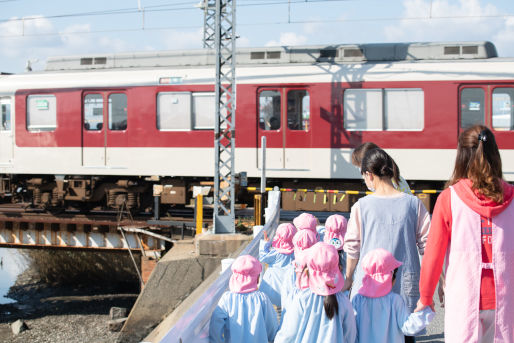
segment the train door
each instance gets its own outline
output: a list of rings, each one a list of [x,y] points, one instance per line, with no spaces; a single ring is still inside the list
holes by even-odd
[[[0,127],[0,165],[12,165],[13,161],[13,144],[12,121],[12,110],[13,110],[11,97],[0,98],[0,119],[1,120]]]
[[[287,125],[285,135],[285,146],[284,150],[285,162],[286,169],[303,170],[310,169],[311,163],[311,135],[310,106],[310,95],[308,90],[304,88],[288,88],[285,95],[286,105],[285,112]]]
[[[82,147],[82,158],[83,166],[92,167],[107,167],[114,168],[118,167],[122,168],[126,163],[127,154],[125,154],[127,143],[126,128],[127,130],[127,96],[124,92],[118,91],[110,92],[90,92],[84,93],[83,100]]]
[[[310,149],[299,149],[310,144],[310,99],[308,91],[304,88],[288,87],[281,87],[279,88],[263,88],[258,91],[258,124],[257,147],[261,149],[261,137],[265,136],[267,140],[266,163],[266,169],[304,169],[309,163]],[[257,159],[259,169],[261,165],[261,155],[259,151]]]

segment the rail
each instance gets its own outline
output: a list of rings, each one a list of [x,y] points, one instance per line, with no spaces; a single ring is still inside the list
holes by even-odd
[[[231,269],[227,268],[171,329],[168,332],[159,343],[205,343],[209,342],[209,326],[211,315],[223,293],[228,289],[229,281],[231,274]],[[269,191],[268,200],[268,206],[266,209],[266,223],[263,229],[254,238],[239,255],[251,255],[258,258],[259,242],[263,236],[265,230],[270,238],[274,233],[279,223],[280,215],[280,191]]]

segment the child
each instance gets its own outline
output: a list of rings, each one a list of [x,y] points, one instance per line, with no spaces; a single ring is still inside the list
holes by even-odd
[[[233,273],[230,279],[229,287],[230,291],[225,292],[220,299],[218,304],[213,313],[211,319],[209,333],[209,341],[214,343],[223,342],[232,342],[257,343],[273,341],[278,327],[277,315],[270,301],[266,295],[258,290],[258,285],[259,275],[262,269],[260,262],[255,258],[249,255],[244,255],[237,258],[233,263],[231,268]]]
[[[268,267],[263,276],[260,287],[260,290],[268,296],[273,304],[279,308],[281,305],[281,289],[283,286],[285,270],[291,264],[294,259],[293,248],[293,237],[297,231],[293,224],[289,223],[279,224],[272,243],[270,243],[265,231],[265,239],[260,241],[259,254],[259,258],[260,262],[267,263]]]
[[[303,213],[293,219],[293,223],[296,228],[300,231],[301,230],[310,230],[316,233],[317,233],[316,229],[317,223],[317,218],[313,215],[309,213]]]
[[[308,287],[308,279],[305,279],[304,271],[306,263],[305,262],[305,251],[318,242],[315,232],[308,230],[302,230],[297,232],[293,238],[294,253],[295,259],[291,265],[285,270],[284,281],[281,291],[282,317],[283,318],[289,303],[298,293],[299,291]]]
[[[325,227],[324,242],[332,245],[337,249],[339,256],[339,264],[342,271],[346,271],[346,266],[343,248],[344,236],[346,232],[348,220],[342,215],[335,214],[328,217],[325,223]]]
[[[410,313],[401,296],[391,291],[396,278],[396,272],[402,263],[396,260],[390,252],[384,249],[376,249],[369,252],[362,260],[362,266],[365,273],[362,283],[362,287],[358,290],[358,294],[353,298],[352,302],[356,315],[359,342],[392,343],[404,342],[404,335],[412,336],[426,327],[432,320],[435,314],[429,307],[420,312]]]
[[[319,342],[326,343],[331,342],[355,342],[357,333],[355,319],[351,305],[347,297],[340,292],[345,282],[339,268],[337,251],[334,247],[323,242],[319,242],[307,250],[306,262],[309,288],[293,299],[284,317],[283,323],[275,339],[275,343],[288,342],[302,343]]]
[[[375,144],[371,142],[366,142],[355,148],[352,153],[351,160],[352,164],[358,168],[361,169],[362,160],[367,152],[373,149],[378,149],[379,147]],[[412,194],[412,193],[408,184],[404,178],[400,176],[400,172],[398,167],[393,159],[393,170],[394,174],[392,179],[393,185],[398,191],[403,192],[408,194]]]

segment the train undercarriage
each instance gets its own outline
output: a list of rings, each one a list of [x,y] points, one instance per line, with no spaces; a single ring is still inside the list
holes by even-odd
[[[152,177],[52,175],[12,175],[5,174],[0,177],[0,199],[1,203],[22,204],[28,209],[35,209],[52,212],[71,210],[87,213],[91,211],[118,211],[122,209],[136,213],[165,213],[172,208],[183,207],[192,204],[194,186],[201,186],[205,197],[204,205],[212,204],[213,188],[212,178],[190,178]],[[366,188],[361,180],[322,180],[316,179],[308,180],[300,179],[296,180],[268,179],[267,187],[278,186],[282,191],[282,207],[286,210],[347,212],[358,198],[365,195]],[[253,202],[253,194],[260,192],[258,179],[247,179],[247,187],[243,187],[237,178],[236,187],[236,203],[251,206]],[[432,182],[426,181],[418,182],[410,181],[411,188],[420,194],[432,194],[425,200],[427,208],[431,211],[437,194],[425,192],[443,189],[444,182]]]

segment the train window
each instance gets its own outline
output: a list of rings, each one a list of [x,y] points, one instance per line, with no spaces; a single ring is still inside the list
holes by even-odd
[[[287,122],[289,130],[302,130],[309,131],[310,106],[310,98],[309,93],[305,90],[292,90],[287,93]]]
[[[193,102],[192,100],[193,111],[194,129],[214,129],[215,121],[215,93],[209,92],[199,92],[197,93],[193,93]]]
[[[514,115],[513,111],[514,101],[513,103],[514,95],[514,88],[494,88],[492,96],[492,125],[495,130],[514,130]]]
[[[160,92],[157,96],[157,129],[164,131],[178,131],[191,130],[191,92]]]
[[[385,89],[384,96],[384,130],[422,130],[424,125],[424,93],[422,89]]]
[[[358,131],[375,130],[382,130],[383,125],[382,110],[383,105],[382,98],[382,89],[349,89],[344,92],[344,125],[345,129]]]
[[[276,130],[280,129],[281,125],[281,99],[280,92],[275,90],[266,90],[259,93],[259,127],[264,130]]]
[[[10,131],[11,129],[11,106],[9,102],[2,102],[0,99],[0,113],[1,117],[0,118],[1,120],[0,131]]]
[[[55,95],[45,94],[43,95],[29,95],[27,98],[27,111],[26,115],[27,123],[27,129],[30,131],[51,131],[56,129],[56,99]]]
[[[98,131],[102,130],[103,126],[103,98],[101,94],[88,94],[84,96],[84,128],[89,131]]]
[[[127,130],[127,98],[126,94],[122,93],[116,93],[114,94],[110,94],[108,99],[109,103],[109,130]]]
[[[484,106],[485,100],[485,91],[481,88],[463,88],[461,91],[461,128],[467,128],[477,124],[481,125],[485,124]]]

